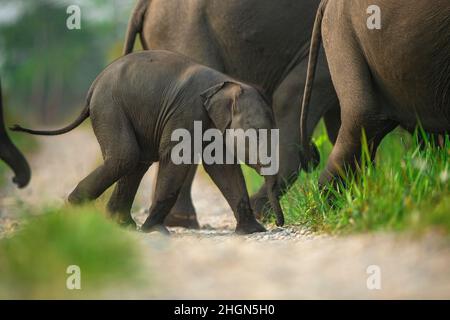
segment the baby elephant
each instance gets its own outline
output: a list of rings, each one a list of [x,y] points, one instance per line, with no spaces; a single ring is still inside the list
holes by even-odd
[[[77,204],[96,199],[113,184],[118,182],[107,206],[111,216],[120,223],[135,225],[130,213],[131,207],[141,179],[152,163],[160,161],[156,185],[156,191],[150,213],[141,230],[147,232],[156,230],[169,232],[163,225],[166,217],[175,203],[183,183],[193,162],[174,163],[171,158],[172,150],[178,143],[173,141],[172,134],[177,129],[183,129],[195,136],[198,132],[198,123],[202,124],[202,133],[211,128],[218,128],[222,136],[227,129],[273,129],[275,125],[271,108],[257,90],[210,68],[195,63],[184,56],[166,51],[147,51],[128,55],[119,59],[106,68],[95,80],[87,95],[87,105],[77,120],[65,128],[54,131],[37,131],[16,126],[13,130],[42,135],[57,135],[66,133],[74,129],[90,116],[95,134],[101,147],[104,163],[80,182],[69,198],[70,203]],[[233,164],[204,164],[204,168],[221,191],[231,207],[237,220],[236,232],[244,234],[266,231],[257,221],[251,209],[244,179],[239,163]],[[266,186],[271,194],[271,204],[277,216],[277,224],[284,224],[283,214],[279,205],[276,174],[266,176]],[[252,167],[259,171],[264,167],[258,159]]]

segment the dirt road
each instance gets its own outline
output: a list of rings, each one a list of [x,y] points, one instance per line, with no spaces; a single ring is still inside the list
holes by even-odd
[[[249,236],[237,236],[233,234],[234,221],[230,210],[215,186],[204,175],[198,175],[193,186],[193,197],[201,225],[211,226],[198,232],[172,228],[173,234],[170,238],[154,234],[135,234],[142,246],[142,250],[148,264],[145,271],[151,279],[152,285],[150,289],[110,291],[104,297],[121,298],[173,298],[208,299],[220,298],[247,299],[352,298],[450,298],[450,244],[448,240],[432,235],[419,239],[390,234],[362,235],[347,237],[335,237],[313,234],[300,228],[289,227]],[[12,189],[2,198],[2,214],[0,218],[4,222],[13,221],[14,209],[22,204],[45,205],[49,203],[61,204],[80,179],[93,169],[100,159],[100,153],[94,135],[89,130],[76,130],[71,133],[61,137],[39,139],[42,149],[30,159],[34,177],[29,188],[19,191]],[[149,207],[152,176],[152,171],[144,179],[135,204],[135,219],[142,222],[145,217],[144,208]]]

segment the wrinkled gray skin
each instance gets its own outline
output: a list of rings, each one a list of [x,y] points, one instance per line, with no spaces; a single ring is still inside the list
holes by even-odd
[[[273,108],[277,125],[280,129],[280,169],[279,176],[281,192],[285,191],[297,177],[299,169],[308,167],[300,152],[300,130],[298,120],[300,116],[300,105],[305,83],[310,41],[314,19],[320,0],[148,0],[140,0],[131,18],[124,51],[125,55],[132,51],[136,36],[139,34],[144,49],[164,49],[184,54],[199,62],[245,82],[260,86],[273,101]],[[313,105],[308,120],[308,133],[312,132],[323,115],[331,142],[335,141],[340,124],[340,113],[337,99],[330,77],[326,61],[322,55],[320,58],[312,101]],[[171,215],[167,221],[170,225],[179,225],[187,227],[199,227],[190,196],[191,183],[195,172],[191,171],[189,176]],[[265,185],[251,200],[255,212],[260,216],[267,201]],[[316,151],[313,163],[317,164],[319,155]]]
[[[102,150],[104,163],[79,183],[68,199],[73,205],[96,199],[113,184],[117,182],[107,208],[118,223],[135,225],[130,213],[135,194],[143,176],[151,164],[159,161],[159,170],[156,185],[156,192],[149,215],[141,230],[148,232],[155,230],[168,232],[163,225],[166,218],[175,203],[181,188],[192,166],[187,164],[175,165],[171,159],[171,150],[178,142],[171,141],[171,136],[175,129],[185,128],[194,136],[194,121],[202,121],[203,130],[217,127],[223,134],[226,129],[273,129],[275,125],[271,108],[256,89],[212,69],[195,63],[184,56],[166,51],[146,51],[126,56],[114,62],[97,77],[88,94],[87,107],[76,121],[64,129],[53,131],[38,131],[26,129],[17,126],[15,130],[44,135],[54,135],[68,132],[90,116],[93,128]],[[244,234],[265,231],[264,227],[258,223],[252,211],[240,165],[204,164],[205,169],[229,203],[237,219],[236,232]],[[273,196],[271,200],[279,226],[285,222],[277,197]],[[272,190],[276,190],[277,176],[267,176],[266,183]],[[253,165],[259,173],[261,166]]]
[[[12,142],[8,135],[4,124],[3,107],[3,102],[1,82],[0,83],[0,158],[14,171],[15,177],[14,176],[13,181],[19,188],[23,188],[28,185],[31,177],[31,171],[27,161],[23,155]]]
[[[319,179],[322,186],[337,179],[344,168],[355,169],[361,154],[361,131],[365,130],[372,158],[385,135],[399,125],[411,132],[420,123],[424,130],[432,134],[448,134],[450,130],[450,8],[449,0],[436,0],[431,3],[427,0],[376,0],[329,0],[322,3],[317,16],[311,48],[311,62],[308,75],[302,115],[302,138],[306,146],[309,140],[308,123],[308,105],[318,48],[322,38],[332,77],[341,106],[342,124],[334,147],[325,170]],[[381,8],[382,26],[381,30],[369,30],[366,25],[368,6],[375,4]]]

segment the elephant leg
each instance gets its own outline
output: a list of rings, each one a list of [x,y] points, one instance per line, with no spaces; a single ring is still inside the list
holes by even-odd
[[[125,226],[129,226],[135,229],[136,225],[131,215],[131,209],[135,196],[143,177],[151,165],[151,163],[146,163],[140,162],[132,172],[120,178],[116,185],[111,197],[108,203],[107,207],[111,217],[121,225]]]
[[[107,108],[109,109],[100,116],[97,114],[92,115],[92,124],[104,156],[104,163],[95,170],[80,182],[75,189],[69,196],[69,202],[73,204],[79,204],[96,199],[118,180],[133,171],[138,164],[140,156],[140,150],[133,130],[129,124],[127,117],[122,112],[117,112],[117,108]]]
[[[97,199],[102,194],[111,186],[122,177],[134,169],[136,162],[131,159],[118,159],[113,158],[103,161],[105,162],[79,183],[73,192],[69,195],[69,202],[72,204],[80,204]]]
[[[362,132],[365,132],[371,160],[374,161],[377,149],[383,138],[396,127],[399,126],[397,122],[388,119],[382,120],[375,120],[372,118],[368,117],[357,123],[347,124],[343,124],[339,132],[336,143],[330,155],[325,169],[320,176],[319,185],[323,187],[328,184],[344,177],[347,169],[353,171],[360,165],[360,161],[362,152]]]
[[[342,121],[336,141],[327,163],[326,168],[322,173],[319,182],[322,187],[335,182],[345,176],[345,170],[353,171],[359,166],[362,152],[362,133],[365,132],[371,158],[374,159],[379,144],[385,135],[394,129],[399,124],[389,118],[383,111],[383,106],[379,100],[370,70],[364,57],[358,49],[357,43],[352,45],[348,43],[349,39],[343,39],[339,31],[334,29],[330,31],[336,38],[332,37],[333,40],[326,41],[326,47],[331,73],[340,102]],[[341,59],[342,56],[352,57],[350,59]],[[332,54],[337,51],[340,54]]]
[[[208,165],[204,165],[206,171],[222,193],[229,204],[237,220],[236,233],[243,234],[249,234],[257,232],[262,232],[266,231],[262,225],[258,223],[251,208],[246,187],[245,182],[240,165],[216,165],[218,164]]]
[[[155,193],[151,207],[149,211],[149,215],[140,229],[144,232],[161,231],[164,233],[169,233],[164,224],[167,217],[174,205],[179,195],[181,189],[189,173],[191,165],[175,165],[169,160],[165,162],[160,162],[157,177]]]
[[[174,206],[165,221],[166,226],[178,227],[182,227],[192,229],[199,229],[200,227],[192,200],[191,193],[192,185],[196,171],[197,167],[195,164],[190,169],[185,181],[184,182],[177,200]]]

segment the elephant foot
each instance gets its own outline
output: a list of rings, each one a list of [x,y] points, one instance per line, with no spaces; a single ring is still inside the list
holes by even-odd
[[[152,225],[145,223],[141,226],[140,231],[146,233],[158,232],[164,235],[170,235],[170,231],[163,225],[162,224]]]
[[[267,231],[264,226],[263,226],[258,222],[256,220],[252,222],[242,223],[237,225],[236,230],[235,229],[236,234],[243,235],[256,233],[261,232],[265,232]]]
[[[123,210],[116,210],[110,205],[108,205],[107,213],[107,217],[109,218],[115,222],[121,227],[131,230],[135,230],[137,229],[137,225],[131,215],[130,212],[125,209]]]
[[[200,229],[200,227],[195,211],[171,211],[171,212],[167,217],[165,220],[165,226],[174,227],[182,227],[188,229]]]

